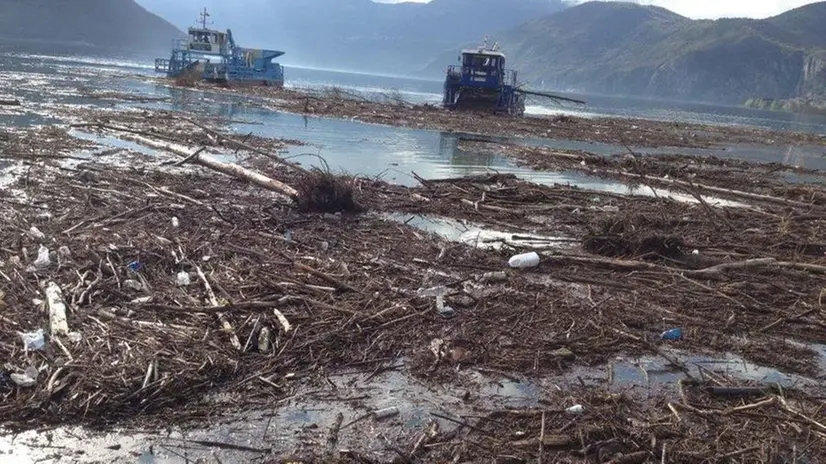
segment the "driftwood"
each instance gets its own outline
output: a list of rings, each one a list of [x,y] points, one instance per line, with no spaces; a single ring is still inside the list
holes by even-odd
[[[66,312],[66,307],[60,287],[54,282],[50,282],[45,290],[46,295],[50,321],[51,335],[56,336],[67,335],[69,331]]]
[[[289,333],[292,327],[288,320],[283,313],[276,308],[273,308],[274,314],[284,330],[285,333]]]
[[[608,170],[610,171],[605,171],[607,174],[642,179],[650,180],[667,184],[676,185],[729,195],[736,197],[766,202],[786,206],[805,208],[812,208],[816,206],[811,204],[782,198],[765,195],[742,191],[734,190],[702,184],[673,179],[659,177],[655,177],[621,171]]]
[[[223,330],[227,332],[230,336],[230,340],[232,345],[235,349],[240,351],[242,348],[240,341],[233,328],[224,314],[220,312],[216,314],[222,326]],[[219,306],[220,304],[205,274],[199,266],[194,266],[197,272],[199,277],[202,281],[209,297],[210,303],[213,307]]]
[[[172,144],[152,140],[145,137],[136,135],[134,138],[141,143],[151,147],[167,151],[175,154],[184,158],[193,157],[191,161],[221,173],[245,180],[269,190],[277,192],[292,198],[296,197],[298,192],[288,185],[276,180],[256,172],[235,164],[227,163],[222,162],[204,153],[198,153],[196,157],[191,153],[189,153],[181,147],[177,147]]]
[[[127,128],[109,125],[95,124],[76,124],[71,127],[93,126],[133,134],[132,138],[136,141],[150,147],[176,154],[185,159],[221,173],[245,180],[266,189],[283,194],[293,199],[297,197],[298,193],[295,189],[286,184],[235,164],[221,162],[205,153],[203,148],[193,153],[189,153],[184,147],[168,142],[153,140],[148,133]]]
[[[785,262],[778,261],[774,258],[759,258],[720,264],[706,268],[696,270],[675,268],[662,265],[639,261],[582,256],[562,255],[556,255],[551,258],[561,259],[584,263],[588,263],[626,270],[667,272],[687,276],[712,278],[717,277],[727,271],[761,267],[777,266],[816,273],[826,274],[826,266],[803,263]]]
[[[192,124],[207,133],[217,138],[222,139],[236,146],[261,155],[271,159],[279,163],[292,168],[304,174],[309,173],[306,169],[295,163],[289,162],[269,152],[259,149],[239,140],[232,138],[212,129],[189,118],[184,118],[184,120]]]
[[[14,100],[0,100],[0,106],[21,106],[21,102],[16,99],[12,99]]]

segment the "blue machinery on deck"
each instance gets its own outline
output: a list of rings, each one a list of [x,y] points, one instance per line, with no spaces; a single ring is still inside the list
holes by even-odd
[[[524,90],[518,80],[517,71],[505,69],[506,59],[495,43],[492,48],[487,48],[487,38],[485,44],[477,49],[462,50],[460,60],[462,64],[448,67],[444,84],[443,107],[452,110],[483,111],[522,117],[525,111],[525,101],[527,95],[546,97],[556,101],[565,101],[584,105],[585,102],[548,93]]]
[[[272,61],[285,53],[280,51],[242,48],[236,45],[231,30],[224,32],[207,28],[207,19],[209,15],[205,8],[201,15],[200,27],[189,27],[187,39],[176,41],[173,47],[171,57],[167,59],[155,59],[155,72],[165,73],[170,78],[190,76],[206,81],[229,85],[258,85],[283,87],[284,81],[283,66]]]

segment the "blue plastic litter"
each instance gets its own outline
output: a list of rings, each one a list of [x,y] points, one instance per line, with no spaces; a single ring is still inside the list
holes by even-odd
[[[675,328],[664,332],[660,335],[662,339],[671,341],[676,340],[680,340],[682,337],[682,330],[679,328]]]

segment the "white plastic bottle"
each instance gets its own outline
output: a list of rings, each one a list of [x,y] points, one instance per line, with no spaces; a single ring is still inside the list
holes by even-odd
[[[539,255],[535,252],[530,252],[511,257],[509,261],[509,266],[512,268],[529,268],[538,266],[540,259]]]

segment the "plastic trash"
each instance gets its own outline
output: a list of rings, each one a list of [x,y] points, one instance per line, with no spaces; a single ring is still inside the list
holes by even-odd
[[[435,297],[446,296],[451,291],[445,286],[441,285],[427,288],[419,288],[416,292],[418,296],[425,297]]]
[[[692,252],[693,255],[698,255],[700,254],[699,250],[695,249]]]
[[[444,357],[446,349],[446,342],[442,339],[433,339],[430,343],[429,348],[438,361],[439,360]]]
[[[46,344],[45,339],[45,334],[43,329],[39,329],[36,331],[24,333],[20,333],[20,335],[26,350],[40,350],[44,348]]]
[[[530,252],[511,257],[509,261],[509,266],[512,268],[529,268],[538,266],[540,259],[539,255],[535,252]]]
[[[190,285],[191,281],[191,279],[189,273],[182,271],[177,274],[176,280],[178,286],[186,286]]]
[[[444,301],[444,297],[440,295],[436,297],[436,306],[438,311],[442,317],[446,318],[450,318],[455,316],[455,311],[451,306],[445,305]]]
[[[177,228],[180,226],[180,222],[178,218],[177,217],[173,217],[171,221],[172,222],[172,226],[173,228]]]
[[[51,264],[49,253],[49,249],[41,244],[38,252],[38,256],[33,263],[36,269],[43,269],[48,268]]]
[[[67,258],[71,256],[71,250],[66,246],[61,246],[58,250],[58,254],[60,257]]]
[[[570,415],[579,415],[584,413],[584,407],[578,404],[573,406],[566,409],[565,412]]]
[[[78,343],[82,341],[82,336],[77,332],[69,332],[67,336],[69,341],[72,343]]]
[[[142,263],[138,261],[133,261],[128,264],[128,268],[132,271],[135,272],[139,272],[142,267],[143,267],[143,263]]]
[[[36,368],[29,366],[23,374],[13,373],[10,377],[13,382],[20,387],[25,388],[34,386],[37,383],[38,371]]]
[[[674,328],[661,333],[661,339],[669,341],[678,340],[682,338],[682,330],[679,328]]]
[[[258,349],[260,353],[266,353],[269,351],[270,343],[270,332],[267,327],[263,327],[260,331],[258,341]]]
[[[385,419],[399,414],[398,408],[394,407],[389,407],[374,411],[374,415],[377,420]]]
[[[36,240],[41,241],[45,239],[46,238],[44,233],[39,230],[36,226],[32,226],[28,231],[28,235]]]
[[[123,282],[123,286],[129,289],[136,291],[141,291],[142,287],[141,283],[135,280],[129,279],[124,281]]]

